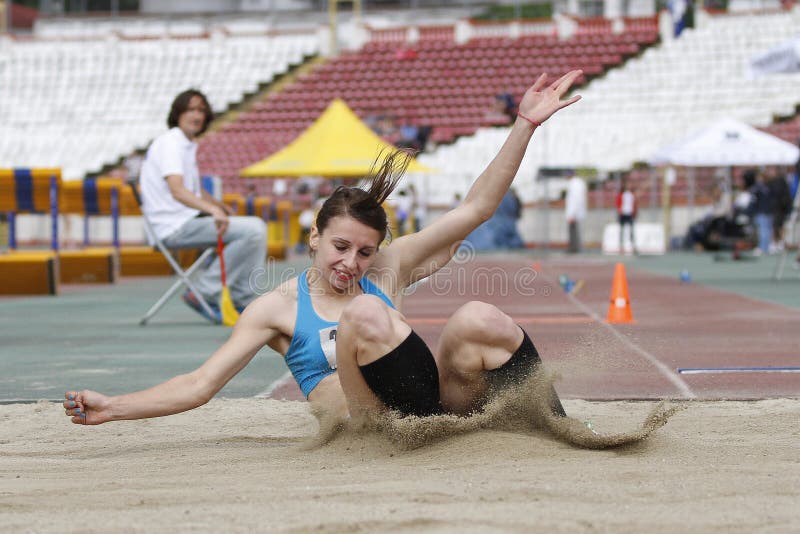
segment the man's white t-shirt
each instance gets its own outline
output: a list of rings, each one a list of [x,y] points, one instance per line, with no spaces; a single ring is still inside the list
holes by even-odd
[[[158,238],[163,239],[172,234],[187,221],[197,216],[201,212],[176,200],[172,195],[165,177],[172,175],[182,175],[184,187],[201,198],[200,177],[196,161],[197,144],[187,138],[179,127],[174,127],[155,139],[148,149],[141,169],[140,180],[142,199],[142,209]]]
[[[573,176],[568,182],[565,204],[565,215],[566,219],[571,220],[581,221],[586,217],[587,211],[587,186],[583,179]]]
[[[630,191],[623,191],[621,198],[620,215],[630,216],[634,214],[635,208],[635,198],[634,194]]]

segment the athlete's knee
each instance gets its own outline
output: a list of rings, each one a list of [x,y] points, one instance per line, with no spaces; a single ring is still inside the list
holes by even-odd
[[[479,301],[470,301],[458,309],[451,318],[449,324],[453,330],[457,330],[460,336],[472,341],[494,342],[505,339],[518,337],[518,327],[512,318],[493,305]]]
[[[339,333],[345,332],[356,335],[359,339],[370,340],[379,340],[386,339],[393,331],[391,318],[388,307],[382,299],[373,295],[358,295],[343,310],[339,323]]]

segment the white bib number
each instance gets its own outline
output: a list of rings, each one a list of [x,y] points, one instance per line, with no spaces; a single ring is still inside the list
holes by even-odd
[[[336,369],[337,365],[336,358],[336,340],[337,326],[332,326],[319,331],[321,347],[331,369]]]

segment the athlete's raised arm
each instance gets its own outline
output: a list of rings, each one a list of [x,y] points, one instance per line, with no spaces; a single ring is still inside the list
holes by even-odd
[[[234,376],[245,367],[259,350],[279,335],[279,331],[271,326],[270,313],[282,308],[281,296],[276,292],[262,296],[252,303],[241,316],[228,340],[199,368],[189,373],[177,376],[151,388],[133,393],[110,397],[90,390],[66,391],[63,405],[67,416],[76,424],[95,425],[110,421],[148,418],[169,415],[189,410],[205,404]]]
[[[518,170],[534,130],[557,111],[579,100],[580,96],[563,99],[576,79],[583,73],[579,69],[566,74],[546,87],[546,74],[542,74],[536,82],[527,90],[520,103],[519,116],[512,127],[507,139],[496,156],[473,184],[462,204],[445,214],[420,232],[397,239],[385,250],[386,262],[398,270],[400,286],[406,286],[433,273],[444,266],[452,257],[458,243],[494,213],[510,186]]]

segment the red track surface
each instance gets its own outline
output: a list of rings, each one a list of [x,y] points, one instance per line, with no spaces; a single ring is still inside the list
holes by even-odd
[[[492,303],[516,319],[530,334],[548,368],[559,371],[558,393],[567,398],[600,399],[653,399],[658,398],[745,399],[800,396],[800,373],[678,374],[677,368],[764,367],[800,366],[799,333],[800,311],[693,284],[683,285],[676,279],[628,269],[627,275],[634,318],[634,324],[607,325],[606,320],[614,263],[601,260],[547,261],[535,272],[531,261],[523,257],[480,257],[461,265],[451,265],[450,274],[438,274],[428,283],[422,284],[406,300],[403,310],[412,326],[435,351],[443,323],[459,306],[473,299]],[[567,296],[556,280],[562,272],[585,283],[577,294]],[[303,398],[291,379],[272,391],[273,398]]]

